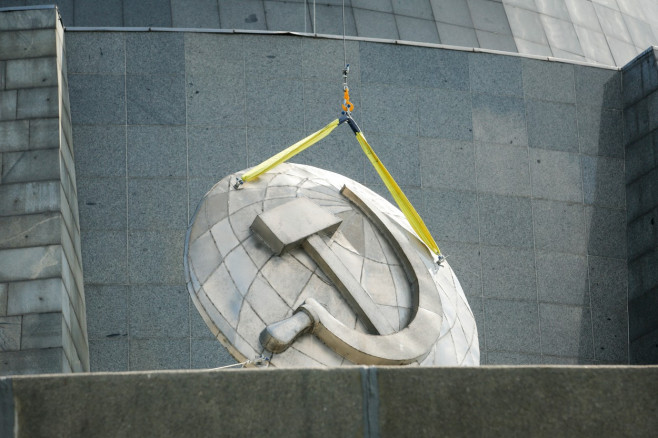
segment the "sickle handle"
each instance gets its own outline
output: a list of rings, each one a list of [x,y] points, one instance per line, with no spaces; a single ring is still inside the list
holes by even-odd
[[[305,311],[299,311],[292,316],[279,322],[268,325],[261,333],[259,337],[259,341],[264,348],[274,353],[280,353],[284,351],[294,342],[297,337],[311,329],[313,325],[313,321]]]

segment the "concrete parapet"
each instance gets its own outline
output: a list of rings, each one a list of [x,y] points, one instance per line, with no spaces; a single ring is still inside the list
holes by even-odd
[[[320,370],[306,369],[289,370],[263,369],[123,373],[56,376],[29,376],[0,379],[0,433],[4,436],[26,437],[53,436],[81,437],[148,436],[168,437],[179,436],[364,436],[368,437],[431,436],[522,436],[545,437],[568,436],[590,437],[608,436],[643,437],[652,435],[658,425],[658,408],[654,402],[658,389],[658,367],[510,367],[442,368],[349,367]]]
[[[20,10],[0,10],[0,166],[0,375],[57,372],[85,371],[89,369],[84,293],[83,289],[79,224],[65,56],[62,26],[56,8],[46,6]]]

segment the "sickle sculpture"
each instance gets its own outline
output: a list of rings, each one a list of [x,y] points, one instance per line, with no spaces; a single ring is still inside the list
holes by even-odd
[[[341,356],[356,364],[375,365],[399,365],[422,361],[428,354],[440,335],[443,314],[438,289],[429,271],[408,240],[389,218],[346,186],[340,191],[365,214],[386,238],[394,249],[404,268],[411,285],[413,309],[411,322],[404,329],[390,334],[379,334],[390,331],[390,325],[377,311],[377,306],[322,240],[318,232],[333,233],[341,222],[308,201],[290,201],[298,204],[278,206],[275,211],[262,213],[254,221],[252,228],[276,254],[300,245],[304,248],[333,282],[370,331],[378,334],[365,334],[348,327],[334,317],[314,299],[308,298],[290,318],[269,325],[261,333],[260,342],[267,350],[277,353],[285,351],[300,334],[310,332]],[[296,213],[292,224],[283,224],[289,215],[291,207]]]

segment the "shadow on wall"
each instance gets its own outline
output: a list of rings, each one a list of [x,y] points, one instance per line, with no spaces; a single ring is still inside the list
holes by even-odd
[[[626,202],[624,178],[624,144],[620,73],[611,77],[604,85],[602,101],[596,113],[599,125],[598,132],[591,132],[592,137],[580,139],[581,166],[584,200],[584,210],[590,307],[582,307],[580,357],[587,357],[593,349],[595,364],[618,363],[628,363],[628,292],[626,236]],[[587,117],[586,104],[578,110],[578,117]],[[584,341],[591,338],[592,345]]]

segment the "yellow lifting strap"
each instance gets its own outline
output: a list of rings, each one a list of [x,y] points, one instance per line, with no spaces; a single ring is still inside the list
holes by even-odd
[[[401,211],[403,213],[418,236],[432,252],[438,256],[441,256],[441,252],[422,219],[389,172],[368,143],[361,131],[355,133],[358,141],[366,155],[393,197]]]
[[[296,143],[254,167],[242,175],[241,179],[246,182],[256,179],[260,175],[282,163],[321,140],[331,133],[339,124],[339,119],[336,119],[321,129]]]

